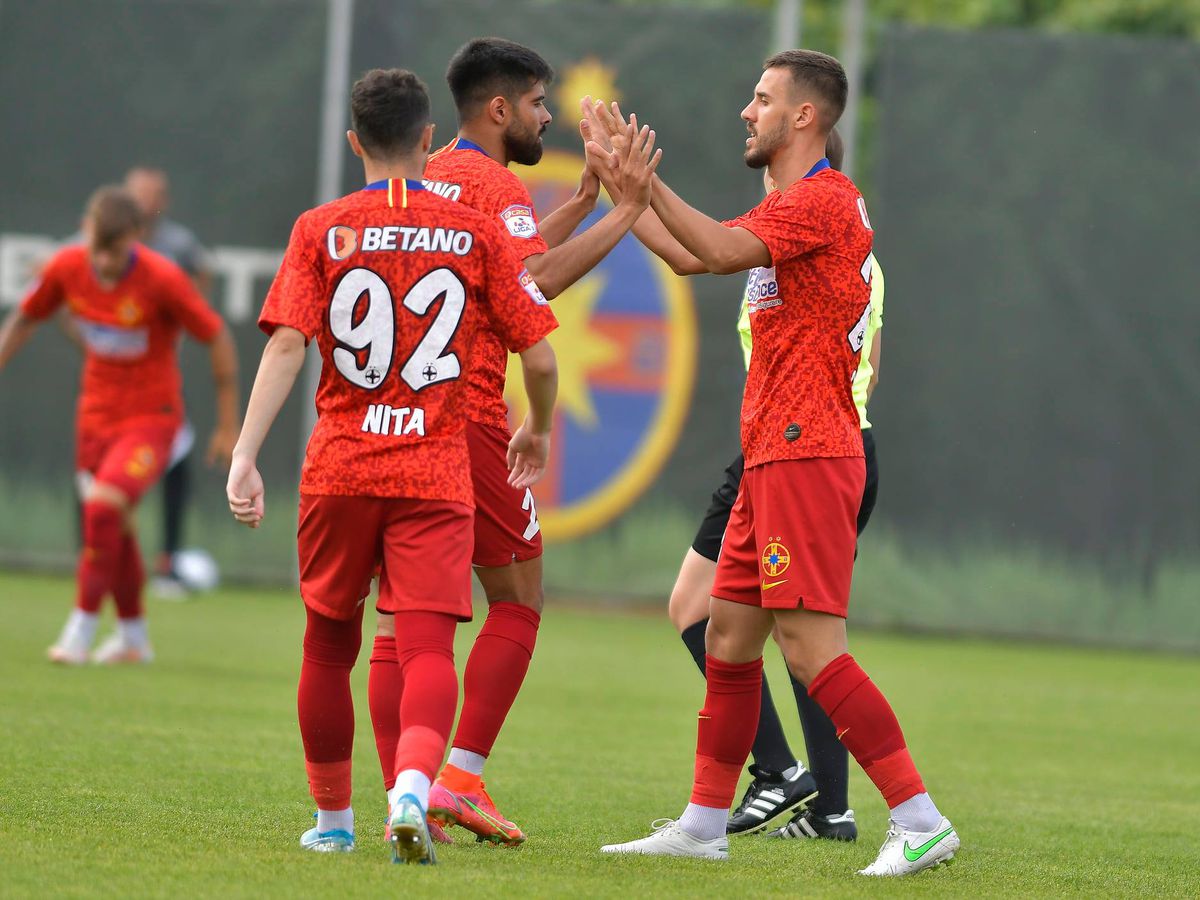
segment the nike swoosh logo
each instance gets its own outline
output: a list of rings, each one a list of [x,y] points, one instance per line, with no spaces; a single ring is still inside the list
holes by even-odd
[[[836,737],[839,741],[843,739],[850,729],[847,727],[840,732],[836,733]]]
[[[955,830],[952,827],[935,836],[928,841],[916,848],[911,848],[906,840],[903,847],[903,851],[905,856],[908,861],[916,861],[921,858],[938,843]]]
[[[778,581],[768,583],[764,581],[761,585],[761,590],[768,590],[776,586],[786,583],[789,579],[783,579]]]

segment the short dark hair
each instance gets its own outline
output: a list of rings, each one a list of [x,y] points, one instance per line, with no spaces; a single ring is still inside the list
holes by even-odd
[[[554,70],[545,59],[532,49],[511,41],[495,37],[475,38],[458,49],[451,59],[445,76],[455,103],[460,123],[474,117],[480,105],[497,96],[512,100],[529,90],[538,80],[548,84],[554,79]]]
[[[351,93],[351,123],[363,148],[369,155],[382,159],[391,159],[408,155],[416,148],[422,132],[430,120],[430,102],[426,85],[412,72],[402,69],[383,69],[375,68],[365,73],[353,86]]]
[[[830,131],[827,137],[825,155],[829,162],[831,168],[838,171],[842,171],[845,152],[845,145],[844,140],[836,127],[833,127]]]
[[[121,186],[109,185],[97,189],[91,196],[85,208],[85,216],[92,224],[94,245],[102,249],[107,249],[126,237],[137,234],[145,225],[144,214],[130,193]]]
[[[832,56],[813,50],[794,49],[782,51],[771,56],[763,64],[764,70],[777,67],[789,69],[794,88],[811,90],[819,101],[824,126],[827,130],[832,128],[840,118],[845,108],[848,94],[848,80],[841,63]]]

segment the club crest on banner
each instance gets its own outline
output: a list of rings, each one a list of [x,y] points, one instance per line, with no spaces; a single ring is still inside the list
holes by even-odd
[[[534,488],[544,535],[548,541],[573,539],[603,527],[633,504],[654,481],[676,445],[690,403],[697,356],[696,322],[690,286],[628,234],[599,265],[550,304],[561,325],[549,337],[559,362],[559,392],[549,470]],[[581,155],[548,149],[537,167],[513,167],[530,189],[537,210],[549,212],[574,195],[585,163]],[[510,355],[506,392],[512,426],[521,423],[526,412],[519,358]],[[589,227],[611,208],[604,192],[581,228]]]

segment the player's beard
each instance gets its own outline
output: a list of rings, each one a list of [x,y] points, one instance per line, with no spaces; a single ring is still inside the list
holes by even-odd
[[[503,135],[506,158],[521,165],[531,166],[536,165],[543,156],[543,148],[540,131],[535,127],[529,128],[516,121],[508,128]]]
[[[788,125],[787,121],[780,121],[776,127],[767,132],[759,132],[755,137],[755,145],[745,151],[744,160],[747,166],[753,169],[760,169],[767,166],[775,154],[785,143]]]

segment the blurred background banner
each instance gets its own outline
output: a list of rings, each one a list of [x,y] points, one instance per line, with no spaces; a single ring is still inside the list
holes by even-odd
[[[880,504],[863,539],[855,577],[855,623],[1200,649],[1200,475],[1188,462],[1200,437],[1199,257],[1190,246],[1199,230],[1200,48],[1194,41],[987,31],[938,32],[872,19],[857,117],[854,174],[867,197],[888,287],[881,386],[871,409],[881,464]],[[616,100],[658,131],[663,177],[688,200],[718,219],[741,214],[762,196],[758,175],[743,166],[741,109],[796,2],[722,9],[578,2],[235,0],[6,0],[0,11],[0,306],[10,307],[55,242],[74,232],[87,194],[139,162],[165,168],[172,182],[171,216],[190,226],[213,253],[213,303],[235,329],[246,395],[264,342],[253,321],[298,213],[361,182],[359,162],[341,149],[347,82],[372,66],[402,66],[420,73],[431,89],[439,146],[457,131],[444,73],[451,53],[472,36],[496,34],[534,46],[555,66],[544,162],[521,171],[543,216],[574,192],[582,165],[577,102],[584,93]],[[664,600],[712,491],[737,449],[737,413],[744,372],[734,328],[743,277],[678,279],[630,239],[556,303],[562,390],[552,474],[537,489],[545,533],[547,590],[571,598]],[[0,378],[0,565],[71,566],[75,545],[71,435],[79,354],[48,324]],[[279,581],[294,579],[295,490],[310,400],[296,392],[263,450],[269,513],[263,530],[250,536],[227,519],[221,472],[198,473],[186,541],[212,551],[228,579]],[[191,344],[183,354],[188,409],[203,442],[212,423],[212,395],[204,353]],[[842,21],[854,40],[834,41],[830,4],[807,4],[819,49],[862,48],[864,2]],[[158,528],[146,527],[143,542],[152,554]],[[142,520],[158,521],[152,501]]]

